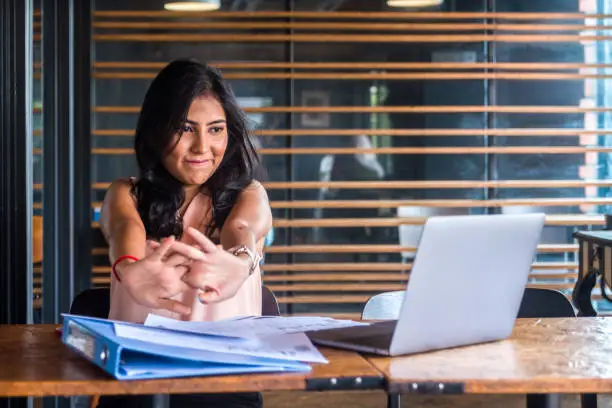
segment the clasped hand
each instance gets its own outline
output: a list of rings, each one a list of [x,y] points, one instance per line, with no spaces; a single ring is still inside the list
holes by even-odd
[[[233,297],[249,275],[249,261],[233,255],[218,247],[200,232],[193,228],[188,228],[185,233],[193,239],[196,245],[190,245],[177,241],[171,237],[159,243],[150,242],[149,246],[153,249],[146,257],[125,267],[122,272],[122,282],[136,301],[144,306],[165,309],[182,314],[190,314],[191,307],[171,298],[190,289],[200,289],[199,300],[203,303],[215,303]]]

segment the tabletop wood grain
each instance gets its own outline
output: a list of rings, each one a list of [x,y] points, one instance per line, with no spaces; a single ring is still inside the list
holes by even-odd
[[[541,319],[518,319],[511,337],[507,340],[413,355],[389,358],[377,357],[367,357],[372,364],[384,373],[389,391],[400,392],[421,392],[428,389],[433,393],[460,387],[464,393],[512,394],[519,393],[612,393],[612,317],[581,318]]]
[[[100,369],[68,349],[55,332],[56,325],[17,325],[15,326],[0,326],[0,397],[139,394],[226,392],[238,392],[284,390],[373,388],[382,388],[382,375],[360,355],[355,352],[326,349],[320,349],[328,359],[330,364],[313,364],[312,372],[304,374],[254,374],[174,379],[117,381]]]

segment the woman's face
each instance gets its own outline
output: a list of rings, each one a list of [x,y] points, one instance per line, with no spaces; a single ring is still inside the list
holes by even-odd
[[[209,92],[193,100],[188,112],[187,119],[181,130],[174,135],[168,151],[162,161],[166,169],[178,180],[186,186],[202,185],[207,181],[220,165],[227,147],[228,139],[226,117],[223,107],[214,95]]]

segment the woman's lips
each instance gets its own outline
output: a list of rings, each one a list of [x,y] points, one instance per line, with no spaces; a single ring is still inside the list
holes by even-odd
[[[191,166],[201,167],[210,165],[212,162],[213,161],[209,159],[205,159],[203,160],[185,160],[186,163]]]

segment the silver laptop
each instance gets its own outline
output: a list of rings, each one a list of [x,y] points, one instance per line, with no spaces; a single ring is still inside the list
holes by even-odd
[[[432,217],[427,220],[422,233],[402,304],[398,320],[376,323],[370,325],[310,332],[309,336],[315,344],[350,349],[363,352],[390,356],[414,353],[504,339],[511,334],[538,245],[546,216],[540,213],[519,215],[477,215]]]

